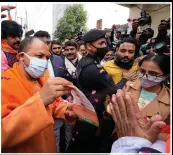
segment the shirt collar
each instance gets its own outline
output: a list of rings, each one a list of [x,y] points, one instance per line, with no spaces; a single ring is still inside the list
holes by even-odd
[[[162,85],[162,89],[160,93],[159,94],[156,99],[160,102],[165,103],[163,104],[168,104],[169,106],[170,102],[170,97],[169,93],[170,95],[170,90],[164,85]],[[130,85],[129,86],[134,89],[140,91],[141,90],[141,86],[139,78],[134,82],[130,82]]]

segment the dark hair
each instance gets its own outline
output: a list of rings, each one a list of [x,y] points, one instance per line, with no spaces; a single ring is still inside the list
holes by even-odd
[[[154,30],[151,28],[146,28],[147,32],[148,30],[153,36],[154,34]]]
[[[127,37],[129,38],[125,38],[121,41],[117,43],[116,48],[119,48],[121,44],[126,43],[124,42],[129,43],[136,45],[134,46],[136,47],[137,46],[136,39],[135,39],[131,37]]]
[[[80,46],[84,45],[85,47],[85,43],[82,41],[81,40],[78,44],[78,48],[79,50]]]
[[[69,46],[73,46],[77,49],[78,46],[76,42],[71,40],[65,42],[65,47]]]
[[[144,61],[152,61],[156,63],[160,68],[164,74],[165,75],[169,75],[170,73],[170,57],[166,55],[162,54],[156,54],[152,53],[146,56],[139,62],[139,66],[141,66]]]
[[[58,40],[54,40],[50,43],[53,45],[54,44],[61,45],[61,42]]]
[[[148,39],[153,37],[154,35],[154,30],[151,28],[146,28],[146,29],[142,31],[141,37],[142,37],[146,36]]]
[[[8,36],[13,37],[22,37],[23,32],[22,27],[22,26],[17,23],[17,22],[9,20],[5,20],[1,22],[1,39],[6,39]]]
[[[43,37],[50,38],[50,34],[46,31],[39,30],[41,31],[37,31],[34,35],[34,37]]]
[[[62,46],[60,45],[62,45],[60,41],[58,40],[54,40],[51,42],[51,46],[50,49],[52,49],[52,47],[54,44]]]
[[[111,51],[113,51],[115,54],[115,49],[113,48],[108,48],[108,52]]]
[[[36,39],[37,39],[43,42],[47,45],[45,42],[40,39],[36,37],[27,37],[21,41],[18,51],[18,53],[23,52],[27,52],[29,44],[30,46],[32,42]]]

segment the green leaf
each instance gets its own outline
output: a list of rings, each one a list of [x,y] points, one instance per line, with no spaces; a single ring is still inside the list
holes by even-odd
[[[58,20],[55,32],[54,33],[54,38],[58,38],[59,40],[63,41],[67,38],[70,38],[76,36],[77,34],[83,27],[85,33],[87,30],[86,26],[87,18],[87,12],[88,11],[84,10],[84,6],[81,4],[75,4],[70,6],[64,11],[64,16],[62,18]]]

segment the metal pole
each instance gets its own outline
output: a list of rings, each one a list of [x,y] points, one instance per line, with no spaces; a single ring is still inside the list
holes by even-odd
[[[15,21],[17,21],[17,5],[16,3],[15,15]]]

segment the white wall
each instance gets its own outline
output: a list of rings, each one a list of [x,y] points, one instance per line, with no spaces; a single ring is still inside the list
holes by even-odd
[[[136,7],[131,7],[130,10],[129,14],[129,18],[135,19],[133,18],[139,18],[140,16],[140,14],[141,10]],[[142,9],[143,9],[143,4],[137,4],[139,5],[135,5],[137,6]]]

